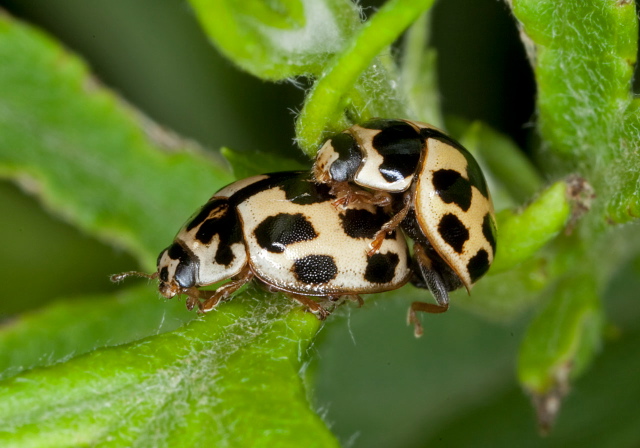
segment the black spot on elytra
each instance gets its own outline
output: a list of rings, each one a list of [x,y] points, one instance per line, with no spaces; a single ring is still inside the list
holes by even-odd
[[[286,199],[297,205],[309,205],[324,202],[335,199],[330,194],[331,187],[325,184],[317,184],[310,180],[308,175],[291,178],[280,183],[279,187],[284,191]]]
[[[471,278],[471,282],[474,283],[487,272],[490,266],[489,261],[488,253],[484,249],[480,249],[469,261],[467,265],[467,269]]]
[[[405,126],[409,126],[407,123],[401,120],[393,119],[378,118],[369,120],[359,125],[365,129],[380,130],[385,130],[396,126],[398,127]]]
[[[170,258],[174,260],[179,260],[179,262],[174,273],[174,277],[179,286],[183,288],[188,288],[194,286],[196,283],[196,275],[198,267],[198,261],[196,257],[185,249],[183,246],[178,243],[174,243],[167,249],[167,253]]]
[[[308,284],[324,284],[335,278],[337,274],[337,267],[333,258],[333,257],[326,255],[310,255],[294,261],[293,270],[297,279],[302,282]]]
[[[183,247],[178,243],[173,243],[170,247],[166,249],[167,253],[167,254],[171,259],[176,260],[180,260],[185,257],[186,257],[187,254]]]
[[[351,134],[345,133],[340,133],[331,138],[331,144],[338,157],[331,165],[329,169],[331,179],[337,182],[353,181],[354,176],[362,161],[362,155],[356,141]]]
[[[189,231],[198,226],[207,219],[211,212],[221,207],[228,207],[227,200],[220,198],[215,198],[207,202],[192,219],[188,223],[185,230]]]
[[[195,237],[199,242],[206,245],[210,244],[215,235],[218,235],[219,239],[214,259],[217,264],[227,266],[231,264],[235,258],[231,246],[238,243],[242,242],[242,235],[240,225],[235,210],[231,208],[226,199],[216,198],[211,201],[203,207],[209,209],[208,217],[213,211],[216,216],[204,220],[196,232]],[[215,203],[217,207],[213,208],[208,207],[210,203]]]
[[[483,234],[486,239],[489,243],[492,249],[494,256],[496,252],[496,226],[494,221],[491,215],[488,213],[484,216],[482,228]]]
[[[438,225],[438,231],[447,244],[453,248],[457,253],[461,253],[465,242],[469,239],[469,231],[459,219],[454,214],[448,213],[443,216]]]
[[[467,174],[470,184],[476,187],[485,198],[489,198],[488,188],[484,176],[480,167],[475,159],[465,148],[461,151],[467,160]]]
[[[268,217],[257,226],[254,232],[258,243],[261,247],[273,253],[280,253],[284,252],[286,246],[298,242],[316,239],[317,235],[312,225],[302,213],[292,214],[281,213],[277,215]]]
[[[378,120],[372,120],[361,125],[362,127],[370,129],[379,129],[381,132],[374,136],[372,143],[374,148],[383,158],[383,163],[380,165],[379,170],[384,179],[390,182],[400,181],[414,174],[418,165],[423,147],[423,140],[420,135],[412,126],[405,122],[397,120],[376,119]]]
[[[168,267],[166,266],[164,266],[160,271],[159,277],[161,281],[167,282],[168,280]]]
[[[372,283],[388,283],[393,280],[397,266],[399,262],[399,256],[395,253],[388,252],[384,254],[378,253],[368,257],[367,265],[364,276],[366,280]]]
[[[390,218],[383,212],[381,208],[377,207],[375,213],[366,210],[358,209],[348,209],[339,215],[341,220],[341,224],[344,231],[350,238],[360,238],[373,239],[376,234]]]
[[[470,182],[460,175],[458,171],[447,169],[441,169],[433,173],[433,186],[440,197],[446,204],[454,203],[459,206],[465,212],[470,208],[472,197],[472,191]]]
[[[470,184],[478,189],[485,198],[489,198],[488,188],[483,173],[474,157],[470,154],[468,150],[455,140],[439,131],[432,129],[422,128],[420,134],[425,140],[431,138],[435,139],[454,147],[460,151],[467,161],[466,173]]]
[[[230,206],[235,208],[239,204],[249,198],[259,193],[278,186],[287,182],[293,182],[299,179],[309,179],[310,175],[308,171],[285,171],[265,174],[266,178],[250,184],[234,193],[229,199]]]
[[[310,171],[290,171],[265,174],[266,178],[249,185],[233,194],[229,199],[229,205],[234,208],[247,199],[257,194],[273,188],[279,188],[284,191],[287,199],[296,204],[301,205],[306,205],[323,202],[335,199],[329,194],[330,186],[323,184],[315,184],[311,177]]]

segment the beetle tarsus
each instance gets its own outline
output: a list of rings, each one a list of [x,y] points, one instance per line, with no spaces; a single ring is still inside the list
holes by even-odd
[[[320,320],[324,320],[332,313],[314,300],[302,295],[296,294],[287,294],[294,300],[295,300],[305,307],[310,312],[314,314]]]
[[[358,304],[358,308],[362,307],[364,305],[364,301],[360,295],[356,294],[353,294],[345,296],[350,300],[350,301],[355,302]]]
[[[191,311],[197,305],[199,305],[199,301],[197,297],[189,296],[188,296],[185,303],[186,305],[187,310]]]
[[[205,313],[211,311],[221,301],[227,300],[231,294],[232,294],[252,279],[254,275],[250,269],[247,268],[239,274],[238,278],[227,283],[221,286],[202,302],[198,304],[198,313]],[[207,292],[201,291],[202,294]],[[187,302],[187,307],[190,305]]]
[[[444,304],[444,305],[427,303],[423,302],[413,302],[410,306],[407,319],[408,325],[414,325],[414,334],[417,339],[423,335],[423,328],[415,312],[424,312],[428,313],[437,314],[443,313],[447,311],[449,307],[448,303]]]

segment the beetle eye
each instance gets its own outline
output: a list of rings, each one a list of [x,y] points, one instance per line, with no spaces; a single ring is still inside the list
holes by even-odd
[[[362,161],[362,154],[356,141],[351,134],[346,133],[342,133],[332,137],[331,142],[333,149],[338,155],[338,157],[329,168],[332,180],[338,182],[352,181]]]

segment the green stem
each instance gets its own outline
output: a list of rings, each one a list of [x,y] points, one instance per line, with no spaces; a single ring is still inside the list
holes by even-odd
[[[433,4],[434,0],[390,0],[368,21],[364,25],[342,53],[338,54],[307,97],[305,104],[296,124],[297,141],[305,153],[313,157],[327,127],[341,115],[342,104],[348,91],[355,83],[360,75],[371,63],[374,57],[396,40],[405,29]]]

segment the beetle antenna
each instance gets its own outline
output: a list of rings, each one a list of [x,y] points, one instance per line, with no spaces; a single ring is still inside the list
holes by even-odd
[[[153,279],[157,278],[158,274],[157,272],[150,274],[145,273],[136,271],[128,271],[110,276],[110,280],[115,283],[123,280],[128,277],[133,276],[146,278]]]

